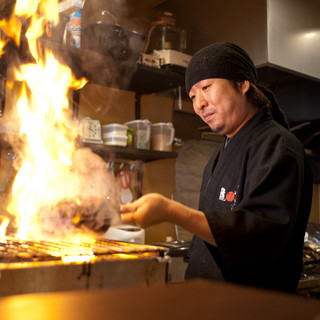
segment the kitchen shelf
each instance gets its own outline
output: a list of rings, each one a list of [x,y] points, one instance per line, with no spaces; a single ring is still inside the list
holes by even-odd
[[[42,40],[42,46],[52,51],[57,59],[62,63],[69,66],[77,78],[85,77],[90,83],[115,88],[132,91],[138,94],[148,94],[160,92],[179,87],[184,85],[184,80],[185,68],[167,65],[163,68],[150,67],[137,62],[121,60],[117,61],[110,57],[95,51],[68,46],[54,41]],[[12,41],[6,47],[6,53],[1,62],[9,65],[18,58],[20,61],[31,62],[33,59],[29,52],[27,43],[22,38],[20,49]]]
[[[107,56],[91,50],[81,49],[71,47],[52,42],[47,41],[45,45],[54,51],[58,59],[62,59],[65,64],[69,65],[77,77],[85,76],[90,83],[136,92],[135,108],[136,119],[140,118],[140,98],[141,94],[149,94],[164,91],[184,85],[184,78],[185,68],[180,67],[173,69],[170,65],[163,69],[147,66],[136,62],[133,64],[129,62],[120,61],[117,70],[117,64]],[[141,160],[145,162],[169,158],[177,158],[177,152],[170,152],[147,150],[116,146],[109,146],[91,143],[87,143],[83,145],[89,147],[103,158],[116,158],[136,160]],[[113,70],[115,73],[109,72]]]
[[[84,142],[76,141],[76,148],[85,147],[91,148],[92,151],[98,155],[103,158],[123,159],[132,160],[140,160],[146,162],[164,159],[171,158],[177,158],[177,152],[173,151],[172,152],[141,149],[130,147],[115,146],[93,143]],[[0,133],[0,149],[9,148],[12,146],[12,141],[14,141],[14,144],[22,143],[18,134],[8,133]],[[8,142],[11,141],[11,143]]]
[[[160,92],[179,87],[180,86],[184,86],[185,84],[184,76],[185,68],[177,69],[172,70],[170,65],[163,69],[160,69],[143,65],[138,63],[137,68],[133,76],[132,81],[130,85],[129,90],[137,92],[142,94],[146,94]]]
[[[85,77],[89,83],[135,92],[135,118],[140,119],[140,110],[141,94],[147,94],[165,92],[185,85],[185,81],[184,77],[186,68],[179,66],[167,65],[162,68],[158,68],[145,65],[135,61],[130,61],[122,60],[116,61],[111,57],[92,50],[75,48],[58,42],[46,39],[42,39],[40,43],[42,47],[51,50],[54,54],[55,58],[65,65],[69,66],[76,78]],[[20,47],[17,47],[12,41],[7,44],[5,54],[2,58],[0,63],[4,66],[9,65],[15,61],[31,62],[34,60],[30,53],[26,39],[22,38]],[[79,95],[77,92],[74,97],[74,104],[73,109],[76,116],[78,113]]]
[[[163,68],[152,67],[136,62],[119,60],[114,62],[114,59],[108,56],[95,51],[84,49],[71,47],[66,45],[47,40],[43,40],[43,45],[54,52],[56,58],[70,67],[77,78],[85,77],[90,83],[135,92],[135,118],[140,119],[140,109],[141,95],[144,94],[158,93],[181,87],[185,85],[185,79],[184,77],[186,68],[178,66],[167,65]]]
[[[181,67],[175,68],[169,65],[164,68],[160,68],[152,67],[135,62],[125,61],[115,61],[108,56],[91,50],[75,48],[50,41],[43,41],[45,47],[51,49],[59,60],[65,64],[69,65],[76,77],[86,77],[90,83],[117,88],[132,91],[141,94],[147,94],[159,92],[184,85],[184,78],[185,68]]]
[[[152,150],[139,149],[131,147],[113,146],[91,143],[83,143],[82,146],[91,148],[92,151],[97,154],[103,158],[118,159],[140,160],[146,162],[164,159],[171,158],[177,158],[177,152],[158,151]]]

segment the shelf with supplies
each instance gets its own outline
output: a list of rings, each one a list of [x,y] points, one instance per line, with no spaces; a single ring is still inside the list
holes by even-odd
[[[135,92],[136,96],[135,101],[136,119],[140,118],[140,100],[142,94],[147,94],[165,92],[185,85],[184,77],[186,68],[174,65],[166,65],[159,68],[128,60],[121,60],[117,61],[107,55],[92,50],[76,48],[50,40],[42,39],[40,43],[43,47],[52,51],[57,59],[62,63],[70,67],[77,78],[85,77],[90,83]],[[23,38],[19,48],[11,41],[6,47],[6,53],[1,57],[0,64],[5,68],[15,61],[19,61],[32,62],[33,58],[30,53],[26,42]],[[77,117],[77,106],[79,103],[79,93],[75,91],[74,98],[75,102],[73,108]],[[0,74],[5,74],[6,70]]]
[[[173,65],[166,65],[159,68],[146,65],[141,63],[124,60],[115,61],[113,58],[96,51],[72,47],[51,41],[43,40],[44,47],[51,49],[54,53],[56,58],[61,62],[67,65],[72,69],[75,76],[79,78],[84,76],[90,83],[135,92],[135,119],[140,118],[140,103],[142,94],[147,94],[165,92],[185,85],[185,67]]]
[[[140,115],[139,104],[140,106],[140,95],[145,94],[149,94],[164,91],[184,85],[184,67],[175,68],[168,66],[164,69],[144,65],[137,62],[134,63],[120,60],[118,64],[107,56],[91,50],[74,48],[57,42],[46,40],[42,40],[43,47],[52,50],[56,58],[62,63],[69,66],[77,78],[85,77],[90,83],[136,92],[136,118],[138,119]],[[177,157],[177,152],[172,152],[138,149],[130,147],[111,146],[86,142],[82,145],[89,147],[96,153],[104,158],[111,157],[121,159],[141,160],[144,162]],[[1,59],[0,64],[8,66],[15,60],[26,61],[33,61],[30,53],[26,46],[26,43],[22,40],[20,49],[12,43],[8,45],[6,54]],[[80,96],[78,91],[74,91],[74,103],[73,108],[74,116],[77,118]]]
[[[185,68],[180,66],[166,65],[161,68],[153,67],[136,62],[123,60],[115,61],[113,58],[98,52],[86,49],[76,48],[53,41],[45,40],[40,41],[44,47],[52,51],[57,59],[62,63],[69,66],[77,78],[85,77],[90,83],[95,84],[132,91],[141,94],[147,94],[159,92],[179,87],[184,85],[184,78]],[[21,44],[20,49],[10,42],[6,48],[6,53],[1,60],[1,64],[5,63],[9,64],[17,58],[21,61],[29,62],[33,59],[31,56],[25,41],[21,40]]]
[[[167,65],[163,68],[159,68],[153,67],[136,62],[123,60],[115,61],[109,56],[91,50],[72,47],[50,41],[44,41],[45,47],[51,49],[60,61],[70,66],[76,77],[85,77],[91,83],[132,91],[141,94],[149,94],[163,91],[180,86],[184,86],[184,78],[185,68]]]
[[[91,50],[74,48],[58,44],[53,46],[53,49],[60,59],[64,59],[64,62],[70,66],[77,77],[83,76],[87,78],[90,83],[95,84],[132,91],[136,93],[135,107],[136,111],[136,119],[140,119],[140,95],[159,92],[175,88],[184,85],[184,76],[185,68],[179,68],[171,69],[169,65],[164,69],[157,68],[145,65],[135,62],[134,64],[121,61],[117,64],[105,55]],[[92,150],[103,158],[138,160],[145,162],[171,158],[177,158],[177,152],[160,151],[119,146],[107,145],[97,143],[83,142],[83,146],[90,147]]]
[[[76,148],[85,147],[91,148],[92,151],[98,155],[103,158],[123,159],[130,160],[140,160],[146,162],[164,159],[171,158],[177,158],[177,152],[173,151],[161,151],[145,149],[139,149],[132,147],[126,147],[101,144],[99,143],[82,142],[81,143],[79,139],[76,143]],[[21,139],[17,133],[6,133],[0,132],[0,149],[11,148],[13,141],[15,145],[21,143]]]
[[[170,151],[162,151],[150,149],[150,147],[146,142],[147,135],[141,134],[140,137],[143,137],[143,141],[139,142],[142,144],[133,144],[127,145],[128,135],[128,126],[120,124],[112,124],[106,125],[103,129],[99,120],[88,118],[81,119],[82,131],[81,135],[76,142],[76,147],[89,147],[95,153],[106,159],[119,159],[138,160],[145,162],[177,157],[177,153]],[[141,120],[145,126],[145,134],[150,121],[146,120]],[[173,135],[170,136],[170,143],[173,143]],[[103,135],[106,142],[102,139]],[[169,131],[173,134],[175,131]]]
[[[146,162],[164,159],[173,158],[177,158],[177,152],[173,151],[172,152],[151,150],[143,149],[139,149],[131,147],[114,146],[101,144],[91,143],[86,142],[81,144],[82,146],[91,148],[92,151],[97,154],[103,158],[125,159],[132,160],[140,160]]]

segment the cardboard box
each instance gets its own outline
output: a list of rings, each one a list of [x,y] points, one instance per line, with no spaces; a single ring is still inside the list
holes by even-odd
[[[83,7],[83,0],[63,0],[58,3],[58,9],[59,13],[63,13],[68,15],[74,12],[81,10]]]

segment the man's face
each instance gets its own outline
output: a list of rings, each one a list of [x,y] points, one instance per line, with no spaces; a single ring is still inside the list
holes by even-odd
[[[246,93],[251,85],[245,80],[237,90],[229,81],[230,80],[213,78],[200,81],[193,86],[190,91],[189,96],[193,103],[194,112],[201,117],[203,121],[207,123],[213,132],[231,137],[256,113],[257,109],[252,106],[247,102]]]

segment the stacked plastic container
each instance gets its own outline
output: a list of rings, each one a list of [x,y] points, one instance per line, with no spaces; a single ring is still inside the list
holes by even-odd
[[[112,123],[114,124],[110,124],[104,125],[102,127],[102,137],[104,144],[108,145],[127,146],[128,137],[127,135],[128,127],[129,126],[120,124]]]
[[[150,149],[160,151],[171,151],[174,138],[175,130],[171,122],[166,123],[162,122],[152,124],[148,119],[141,120],[139,119],[130,121],[123,124],[119,124],[115,123],[102,126],[102,137],[104,144],[108,145],[127,146],[132,146],[138,149]]]
[[[150,149],[150,142],[151,124],[149,120],[145,119],[143,120],[135,120],[127,122],[124,124],[126,125],[133,130],[133,147],[137,148],[138,149]]]

